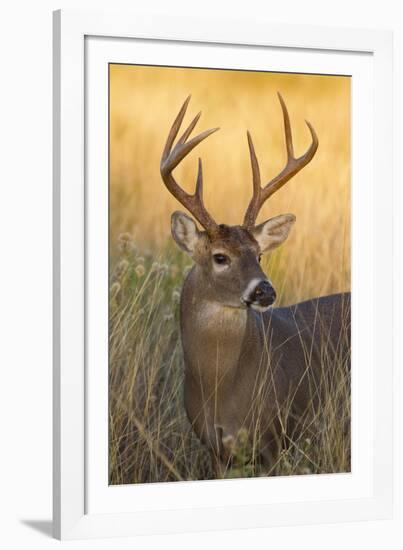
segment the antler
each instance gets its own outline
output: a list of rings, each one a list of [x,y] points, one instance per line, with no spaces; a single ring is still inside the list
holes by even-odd
[[[190,100],[190,96],[188,96],[177,116],[170,130],[161,159],[160,170],[162,178],[166,186],[172,195],[187,208],[206,230],[208,234],[214,233],[218,228],[217,224],[207,211],[203,202],[203,185],[202,162],[199,157],[198,170],[195,192],[192,196],[184,191],[178,184],[172,175],[172,171],[183,159],[191,151],[202,141],[220,128],[215,128],[207,130],[188,141],[186,141],[189,136],[195,127],[201,115],[201,112],[196,116],[174,146],[173,145],[183,120]]]
[[[254,226],[258,214],[265,201],[278,190],[312,160],[318,147],[318,139],[315,130],[309,122],[305,121],[311,133],[312,142],[308,150],[301,156],[297,158],[294,155],[294,151],[290,121],[288,111],[282,96],[278,93],[283,115],[287,155],[287,160],[286,165],[282,171],[262,188],[259,166],[254,147],[251,135],[247,132],[248,143],[250,154],[253,179],[253,196],[246,211],[243,223],[244,227],[251,228]]]

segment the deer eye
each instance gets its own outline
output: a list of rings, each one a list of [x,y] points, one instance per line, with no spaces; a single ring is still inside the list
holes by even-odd
[[[230,262],[230,258],[227,256],[223,254],[214,254],[213,257],[215,263],[221,265],[229,265]]]
[[[258,260],[260,264],[263,254],[259,254],[258,259]]]

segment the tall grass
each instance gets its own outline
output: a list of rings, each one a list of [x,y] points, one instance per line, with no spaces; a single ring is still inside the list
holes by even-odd
[[[158,261],[148,255],[143,256],[138,253],[131,240],[124,240],[120,242],[123,248],[121,260],[113,267],[110,294],[110,343],[109,352],[110,376],[109,380],[110,398],[110,483],[116,484],[141,482],[207,478],[211,476],[209,461],[205,451],[191,431],[184,412],[183,403],[183,367],[178,325],[179,286],[187,267],[178,257],[168,253]]]
[[[184,368],[180,341],[178,312],[180,288],[190,264],[173,248],[167,247],[158,259],[137,249],[130,235],[122,235],[120,242],[120,258],[112,265],[110,293],[110,344],[109,348],[110,428],[110,484],[210,479],[215,478],[209,454],[193,433],[185,413],[183,402],[183,386]],[[222,474],[226,477],[247,477],[259,475],[283,475],[350,471],[349,429],[350,407],[349,374],[345,357],[339,357],[329,365],[329,351],[325,342],[321,350],[323,371],[333,371],[333,378],[327,381],[319,404],[313,402],[308,404],[306,413],[297,419],[291,417],[291,407],[286,402],[277,413],[282,426],[286,427],[291,419],[297,425],[292,433],[284,429],[282,445],[284,449],[275,463],[268,469],[263,469],[253,458],[257,451],[241,431],[234,440],[226,442],[234,459],[232,467]],[[281,275],[281,255],[273,255],[265,268]],[[280,304],[284,299],[284,294],[279,296]],[[344,337],[348,337],[346,325]]]
[[[204,159],[206,205],[219,222],[240,223],[251,192],[251,178],[245,131],[251,129],[260,161],[263,178],[267,180],[282,168],[285,156],[281,114],[275,92],[282,91],[290,111],[297,155],[307,147],[310,137],[302,119],[307,118],[316,128],[320,143],[316,158],[262,209],[260,220],[285,212],[296,213],[297,223],[287,242],[262,263],[277,290],[277,305],[288,305],[311,297],[348,290],[350,286],[350,98],[350,82],[346,77],[334,77],[174,69],[124,66],[111,66],[110,94],[110,244],[109,430],[110,434],[109,475],[111,484],[200,479],[212,479],[214,475],[209,455],[192,431],[183,407],[183,380],[184,370],[179,331],[178,306],[181,287],[191,262],[173,245],[169,232],[171,212],[179,207],[163,186],[159,173],[159,160],[167,132],[184,98],[192,92],[189,117],[203,108],[200,130],[219,125],[222,130],[204,142],[175,172],[185,189],[193,190],[198,154]],[[331,366],[335,374],[319,406],[310,407],[310,414],[300,420],[299,435],[289,434],[282,453],[269,472],[250,459],[254,452],[243,433],[227,444],[232,447],[234,465],[224,476],[281,475],[348,471],[350,467],[349,433],[350,399],[349,380],[344,357]],[[285,426],[291,411],[285,407],[278,413]],[[324,346],[322,364],[327,368],[328,354]]]

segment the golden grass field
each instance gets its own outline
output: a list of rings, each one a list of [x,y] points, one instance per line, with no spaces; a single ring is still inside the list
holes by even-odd
[[[246,129],[252,133],[263,179],[267,181],[281,170],[285,161],[285,150],[281,111],[276,92],[280,91],[286,102],[291,118],[296,154],[302,154],[311,142],[304,118],[310,121],[319,136],[319,148],[314,160],[263,206],[258,222],[280,213],[293,212],[298,219],[288,241],[263,262],[278,293],[277,305],[286,305],[315,296],[350,290],[350,78],[344,77],[110,65],[110,356],[110,484],[189,479],[208,479],[213,476],[208,454],[192,433],[184,412],[182,391],[183,367],[178,326],[178,305],[181,286],[190,262],[175,246],[170,235],[170,215],[175,209],[184,210],[164,187],[159,172],[160,157],[170,126],[185,98],[192,95],[184,124],[202,109],[203,114],[194,133],[217,126],[221,129],[196,148],[175,171],[178,181],[189,191],[193,191],[198,155],[203,158],[205,204],[219,223],[236,224],[241,222],[252,191],[252,183]],[[333,472],[350,470],[348,446],[335,415],[334,399],[345,401],[344,417],[348,420],[350,405],[348,384],[343,378],[339,389],[333,392],[307,437],[286,452],[272,472],[258,472],[244,460],[241,449],[239,464],[229,475],[254,475]]]

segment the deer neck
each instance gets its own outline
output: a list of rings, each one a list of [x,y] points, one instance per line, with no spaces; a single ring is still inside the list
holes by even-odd
[[[243,348],[248,322],[248,312],[242,308],[230,307],[210,298],[206,282],[198,268],[194,267],[185,282],[181,299],[181,322],[182,342],[184,350],[186,369],[191,371],[194,377],[204,380],[208,383],[216,383],[217,379],[230,382],[236,371]]]

